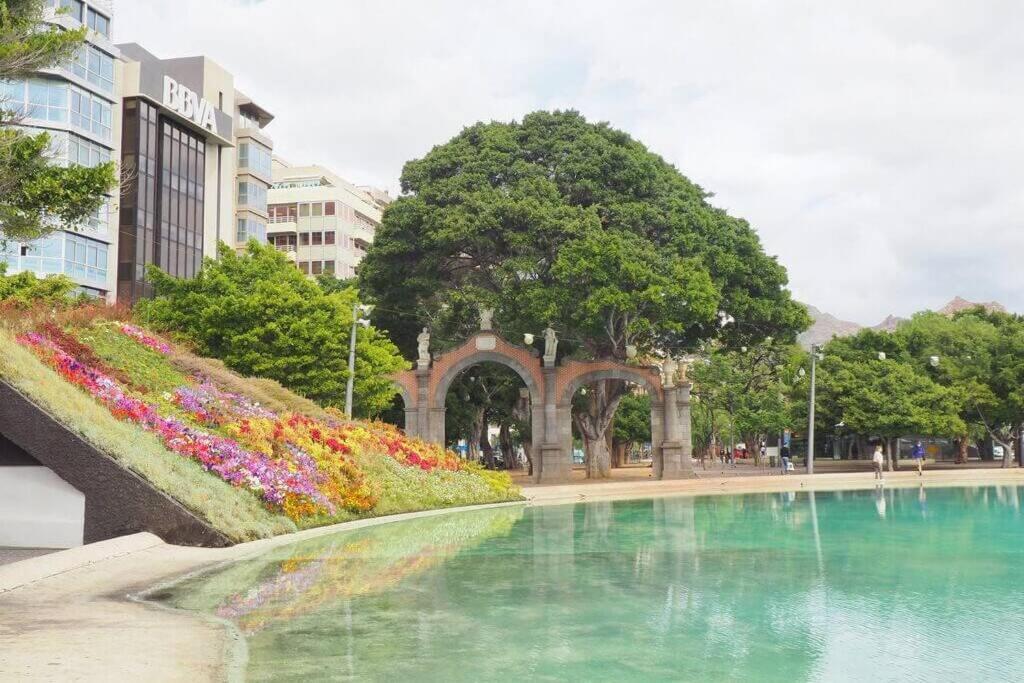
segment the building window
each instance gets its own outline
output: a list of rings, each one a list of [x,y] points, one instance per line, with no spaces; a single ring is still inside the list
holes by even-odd
[[[299,217],[308,217],[310,214],[310,206],[307,202],[299,205]]]
[[[94,167],[101,164],[109,162],[111,158],[111,153],[109,149],[105,148],[75,134],[69,134],[67,158],[69,163],[89,167]]]
[[[279,205],[268,205],[268,212],[271,223],[277,223],[296,222],[297,204],[281,204]]]
[[[299,261],[298,264],[299,270],[304,274],[309,275],[309,268],[310,264],[306,261]]]
[[[293,252],[296,250],[296,245],[297,237],[293,233],[288,235],[275,235],[273,238],[273,243],[276,249],[280,251]]]
[[[330,202],[325,202],[324,207],[324,216],[335,216],[335,202],[329,201]]]
[[[316,261],[312,261],[311,266],[311,275],[318,275],[322,273],[322,262],[318,260]]]
[[[325,231],[324,234],[324,245],[335,245],[335,231]]]
[[[267,188],[258,184],[245,181],[238,182],[238,204],[251,207],[261,211],[267,211]]]
[[[0,81],[0,101],[5,109],[14,115],[50,122],[68,122],[68,85],[60,81],[45,79],[32,79],[27,81]]]
[[[66,234],[64,245],[64,273],[73,277],[102,285],[106,282],[108,245],[77,235]]]
[[[241,112],[239,116],[239,127],[244,129],[248,128],[256,129],[260,128],[258,119],[247,113]]]
[[[312,232],[311,235],[311,242],[313,246],[321,246],[323,243],[323,236],[322,232]]]
[[[67,15],[79,22],[83,22],[83,15],[84,3],[80,0],[47,0],[46,6],[60,10],[67,9]]]
[[[174,277],[191,278],[198,272],[203,254],[204,222],[205,139],[169,120],[160,118],[156,107],[142,99],[125,99],[122,147],[125,171],[135,174],[135,181],[123,190],[120,203],[118,252],[117,297],[129,304],[152,294],[152,285],[145,280],[146,267],[153,263]]]
[[[112,93],[114,84],[113,79],[113,58],[92,45],[83,45],[77,52],[71,67],[72,72],[81,79],[86,80],[101,88],[104,92]]]
[[[111,140],[111,104],[80,89],[72,86],[71,91],[71,116],[70,123],[84,131],[90,132],[96,135],[101,139],[107,141]]]
[[[103,36],[109,38],[110,36],[110,19],[90,7],[88,10],[88,27]]]
[[[300,233],[300,246],[309,246],[310,242],[310,235],[308,232]]]
[[[250,142],[244,142],[239,145],[238,152],[238,163],[240,169],[246,169],[268,177],[272,174],[272,158],[271,151],[261,145]]]
[[[249,240],[255,240],[262,244],[266,242],[266,225],[260,221],[253,219],[238,218],[237,223],[236,238],[237,244],[242,245],[246,244]]]
[[[323,273],[333,275],[335,272],[335,260],[325,260],[323,264]]]

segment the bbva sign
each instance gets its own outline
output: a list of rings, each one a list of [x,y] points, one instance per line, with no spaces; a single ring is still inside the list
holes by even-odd
[[[164,75],[163,101],[166,106],[192,121],[218,135],[214,106],[207,100],[169,76]]]

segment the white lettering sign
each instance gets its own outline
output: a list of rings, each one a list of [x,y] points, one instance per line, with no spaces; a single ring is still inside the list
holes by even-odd
[[[164,80],[163,102],[168,107],[217,135],[218,133],[214,106],[205,99],[200,97],[194,92],[185,86],[180,84],[174,79],[165,75]]]

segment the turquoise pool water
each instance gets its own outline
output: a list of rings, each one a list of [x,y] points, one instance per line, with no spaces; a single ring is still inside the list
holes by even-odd
[[[249,680],[519,680],[982,681],[1024,681],[1024,539],[1020,506],[1024,491],[1016,486],[674,498],[530,508],[504,508],[445,515],[325,536],[179,584],[158,597],[177,607],[211,613],[232,621],[246,638]]]

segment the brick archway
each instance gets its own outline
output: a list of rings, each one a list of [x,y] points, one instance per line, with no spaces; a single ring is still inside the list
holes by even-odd
[[[571,400],[573,393],[582,385],[604,379],[620,379],[644,386],[652,395],[652,446],[655,456],[654,470],[657,478],[678,478],[694,476],[691,459],[689,385],[664,386],[657,368],[628,365],[614,361],[566,361],[559,365],[543,361],[535,349],[511,344],[490,330],[482,330],[458,347],[419,364],[416,369],[396,373],[391,377],[405,404],[407,433],[440,444],[445,444],[445,398],[451,384],[461,371],[483,362],[494,362],[510,368],[523,379],[531,398],[532,447],[535,482],[554,483],[568,481],[572,465]]]

